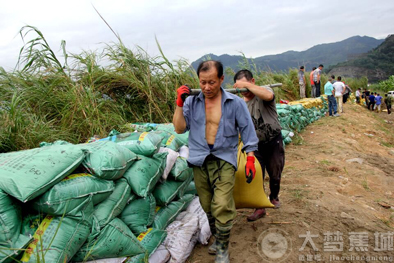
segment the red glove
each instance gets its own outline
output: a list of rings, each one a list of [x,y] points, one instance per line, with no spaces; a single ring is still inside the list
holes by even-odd
[[[245,168],[245,174],[247,179],[247,183],[251,183],[254,178],[256,173],[255,164],[255,157],[253,156],[248,156],[247,158],[247,162]]]
[[[185,85],[183,85],[177,89],[177,98],[176,103],[179,107],[183,107],[184,102],[187,97],[188,96],[189,96],[191,91],[189,87]]]

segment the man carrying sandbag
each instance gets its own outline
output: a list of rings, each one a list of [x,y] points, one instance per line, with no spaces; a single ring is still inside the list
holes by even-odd
[[[177,133],[182,133],[189,130],[189,144],[190,154],[188,160],[189,165],[193,167],[194,177],[196,188],[202,207],[207,214],[212,232],[216,238],[215,242],[209,249],[210,253],[216,253],[216,262],[229,262],[228,248],[230,233],[233,221],[236,216],[236,210],[233,193],[237,163],[238,130],[240,133],[244,144],[243,151],[247,152],[246,174],[251,180],[255,176],[254,153],[257,148],[258,141],[248,109],[242,99],[225,91],[221,86],[224,80],[223,65],[217,61],[204,61],[199,66],[197,72],[201,89],[199,95],[186,97],[190,94],[190,88],[186,86],[179,87],[177,91],[177,106],[172,120]]]
[[[255,154],[262,168],[264,178],[266,169],[270,178],[269,184],[270,188],[270,202],[277,208],[281,207],[278,196],[280,188],[281,174],[283,170],[285,161],[285,155],[283,145],[280,125],[276,109],[275,96],[273,90],[267,87],[262,87],[255,85],[255,81],[252,74],[249,70],[239,70],[234,77],[234,88],[245,88],[249,90],[248,92],[242,92],[249,111],[252,117],[257,136],[259,140],[258,149]],[[254,210],[256,212],[246,218],[250,221],[254,221],[265,216],[266,212],[264,208]]]

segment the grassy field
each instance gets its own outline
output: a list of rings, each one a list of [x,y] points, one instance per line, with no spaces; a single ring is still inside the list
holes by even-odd
[[[126,47],[119,38],[119,43],[108,45],[100,52],[83,51],[79,54],[69,54],[66,50],[66,43],[62,41],[61,46],[63,53],[64,63],[58,59],[42,33],[36,28],[27,25],[20,30],[21,38],[29,38],[21,50],[17,67],[13,72],[7,72],[0,66],[0,120],[2,124],[0,128],[0,153],[37,147],[43,141],[65,140],[74,143],[84,142],[94,134],[104,138],[113,128],[122,131],[122,125],[129,122],[149,122],[160,123],[171,122],[175,104],[176,88],[183,84],[188,84],[198,89],[198,81],[196,73],[186,60],[169,61],[159,47],[161,55],[153,57],[137,46],[134,51]],[[252,69],[258,85],[282,82],[282,88],[275,88],[276,99],[297,100],[299,96],[297,70],[293,69],[286,73],[261,72],[254,65],[244,64],[242,67]],[[366,86],[367,80],[346,80],[350,86]],[[235,73],[228,67],[224,73],[231,75]],[[327,76],[322,76],[322,83],[327,82]],[[307,85],[307,94],[310,94],[310,85]]]

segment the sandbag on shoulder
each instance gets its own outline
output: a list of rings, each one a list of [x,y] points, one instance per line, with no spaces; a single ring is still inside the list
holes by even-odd
[[[153,154],[152,158],[140,155],[140,160],[137,161],[128,169],[124,175],[132,189],[135,194],[141,197],[146,197],[153,189],[163,173],[166,162],[167,152]]]
[[[56,215],[60,216],[64,214],[69,215],[75,215],[79,212],[84,201],[91,197],[92,199],[93,205],[97,204],[109,197],[114,189],[114,185],[113,181],[102,180],[89,174],[72,174],[63,179],[63,180],[55,185],[48,191],[33,201],[33,208],[42,213],[46,213],[52,215]]]
[[[86,154],[84,150],[72,144],[55,145],[15,152],[0,154],[0,189],[24,203],[44,193],[50,188],[75,170],[84,159]]]
[[[81,148],[87,150],[90,154],[84,159],[82,163],[88,170],[91,173],[95,176],[101,178],[101,179],[114,180],[121,178],[126,170],[137,160],[137,155],[128,149],[111,141],[97,141],[92,143],[77,145]]]

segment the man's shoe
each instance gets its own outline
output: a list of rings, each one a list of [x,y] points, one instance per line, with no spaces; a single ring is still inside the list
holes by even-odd
[[[271,199],[270,202],[274,205],[274,209],[276,209],[280,208],[280,202],[278,198],[274,199]]]
[[[256,209],[253,214],[249,215],[247,218],[248,221],[255,221],[259,219],[260,218],[264,217],[266,214],[266,210],[263,208],[259,209]]]
[[[341,115],[337,114],[332,115],[335,117],[339,117]]]

